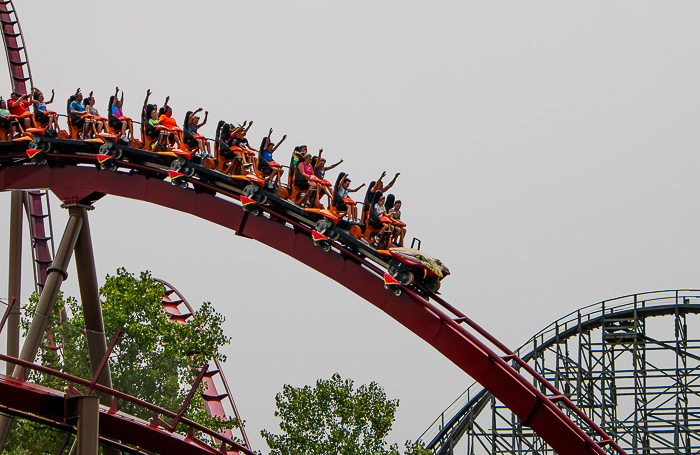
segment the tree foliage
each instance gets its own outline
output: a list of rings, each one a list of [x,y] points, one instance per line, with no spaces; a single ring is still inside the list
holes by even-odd
[[[355,390],[353,381],[349,379],[344,380],[336,373],[329,380],[319,379],[315,387],[307,386],[298,388],[285,384],[283,391],[275,396],[277,409],[275,416],[281,418],[280,429],[284,432],[278,436],[266,430],[260,431],[271,450],[271,455],[384,455],[399,455],[397,445],[387,445],[386,438],[391,429],[399,401],[388,399],[382,387],[374,382],[361,386]],[[407,441],[405,454],[416,455],[426,455],[430,453],[424,449],[422,444]]]
[[[173,322],[163,310],[162,301],[165,291],[164,286],[152,278],[149,272],[142,272],[138,278],[124,269],[119,269],[115,276],[107,276],[105,284],[99,289],[107,343],[119,329],[122,333],[109,360],[113,388],[176,413],[190,390],[193,381],[203,364],[215,358],[224,362],[225,356],[219,353],[220,348],[229,342],[221,327],[225,318],[215,311],[210,303],[206,302],[183,324]],[[86,340],[82,305],[74,298],[61,296],[56,302],[48,329],[37,356],[37,362],[63,372],[86,379],[92,379]],[[204,385],[200,388],[184,416],[213,429],[233,428],[237,423],[234,418],[224,422],[210,417],[205,410],[202,395]],[[24,422],[15,428],[6,449],[14,448],[12,453],[44,453],[20,450],[36,431],[35,426]],[[58,390],[66,389],[65,382],[54,377],[34,372],[30,376],[30,380]],[[150,419],[153,412],[120,400],[120,410],[144,419]],[[23,313],[22,326],[26,335],[39,297],[33,294],[28,309]],[[57,435],[46,430],[46,441],[55,451]],[[68,317],[58,324],[60,311]],[[58,434],[59,441],[63,439],[63,434]]]

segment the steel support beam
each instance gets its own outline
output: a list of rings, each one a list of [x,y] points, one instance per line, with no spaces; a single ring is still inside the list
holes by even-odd
[[[48,274],[46,284],[42,292],[19,358],[26,361],[34,362],[37,353],[51,315],[53,307],[62,283],[67,277],[67,269],[81,229],[83,221],[80,216],[71,215],[69,219],[53,264],[48,270]],[[0,416],[0,452],[4,445],[12,420],[10,416]],[[20,378],[23,374],[23,368],[17,366],[14,370],[13,377]]]
[[[85,322],[86,338],[91,369],[93,376],[99,371],[107,350],[103,319],[99,297],[99,290],[88,216],[88,208],[81,205],[68,206],[69,214],[81,218],[82,222],[79,236],[75,246],[75,261],[83,311]],[[108,362],[106,362],[99,375],[96,382],[112,389],[111,375]],[[112,402],[112,396],[99,391],[94,391],[100,398],[101,404],[110,406]],[[80,454],[78,439],[73,444],[70,455]],[[105,454],[116,455],[122,453],[115,449],[104,447]]]
[[[10,224],[9,265],[8,294],[9,302],[12,306],[7,323],[7,355],[14,357],[19,356],[20,330],[19,332],[20,316],[20,304],[21,278],[22,228],[23,216],[22,212],[24,196],[24,191],[12,191],[11,199],[10,218]],[[6,374],[11,375],[14,369],[14,365],[8,363],[6,366]]]
[[[93,375],[98,371],[101,362],[105,355],[107,349],[101,305],[99,298],[99,290],[87,211],[84,206],[69,206],[69,215],[81,218],[82,224],[79,237],[75,246],[75,261],[85,322],[86,335],[91,371]],[[98,378],[97,383],[111,388],[112,384],[109,366],[107,362]],[[111,398],[107,395],[101,395],[101,403],[108,406],[111,404]]]
[[[67,399],[66,405],[67,411],[66,420],[73,424],[77,419],[77,430],[76,439],[71,453],[78,455],[98,455],[99,443],[99,396],[80,396]]]

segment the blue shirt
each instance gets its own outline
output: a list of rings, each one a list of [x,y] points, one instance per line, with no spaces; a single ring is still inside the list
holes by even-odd
[[[70,109],[79,112],[83,112],[85,111],[85,107],[83,103],[78,103],[77,101],[73,101],[70,105]]]

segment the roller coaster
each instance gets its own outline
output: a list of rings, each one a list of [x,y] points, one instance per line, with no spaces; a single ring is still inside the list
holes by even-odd
[[[597,422],[630,453],[657,454],[697,453],[700,446],[698,435],[700,430],[700,345],[698,336],[692,329],[700,311],[700,290],[672,290],[643,293],[612,299],[582,308],[552,323],[535,335],[516,352],[540,374],[564,392],[591,419]],[[435,454],[445,455],[455,453],[509,454],[552,453],[540,437],[528,429],[486,389],[474,384],[455,400],[433,423],[421,437]]]
[[[378,239],[374,245],[336,212],[305,204],[293,196],[295,188],[272,187],[258,173],[230,172],[235,163],[225,163],[221,155],[199,158],[186,151],[150,149],[145,140],[123,142],[112,133],[89,137],[76,134],[55,137],[37,125],[14,138],[11,130],[0,144],[0,190],[12,192],[10,271],[10,300],[0,328],[8,327],[8,354],[0,356],[8,365],[7,375],[0,375],[0,428],[6,432],[9,417],[18,416],[79,435],[89,433],[90,420],[69,413],[71,398],[90,398],[71,390],[50,390],[27,381],[26,370],[37,370],[95,391],[102,403],[90,409],[99,417],[99,429],[91,429],[107,449],[135,453],[183,453],[188,454],[253,453],[243,431],[242,439],[211,431],[181,416],[189,402],[177,413],[145,403],[111,388],[108,378],[109,351],[102,326],[87,213],[105,196],[117,196],[146,202],[193,215],[268,246],[316,270],[376,306],[439,351],[486,389],[467,400],[469,408],[449,419],[455,425],[441,425],[430,447],[437,452],[452,449],[459,428],[475,428],[475,410],[497,401],[511,411],[511,440],[523,441],[517,432],[535,441],[516,443],[528,446],[533,454],[546,449],[563,454],[626,453],[619,443],[628,437],[606,421],[601,426],[592,395],[582,401],[583,380],[577,383],[579,393],[573,394],[570,374],[564,381],[560,368],[542,369],[543,361],[530,365],[531,359],[542,359],[541,351],[521,357],[509,349],[439,295],[440,282],[450,272],[443,264],[417,249],[394,248]],[[34,363],[38,340],[44,335],[46,315],[50,312],[74,252],[88,329],[101,336],[88,340],[93,379],[76,378]],[[17,327],[19,314],[18,283],[22,208],[27,209],[37,287],[41,294],[38,309],[20,353]],[[25,94],[31,78],[26,50],[12,1],[0,1],[0,20],[14,91]],[[51,191],[69,211],[69,219],[57,252],[53,246],[53,231],[45,191]],[[217,372],[207,366],[201,369],[192,390],[202,381],[208,382],[208,411],[222,416],[221,400],[232,395],[224,381],[225,394],[219,395],[211,379]],[[170,285],[163,306],[176,322],[187,317],[176,308],[186,300]],[[119,401],[126,401],[154,412],[149,422],[119,411]],[[538,346],[561,346],[577,329],[569,323],[553,342],[540,336]],[[609,333],[639,331],[620,319],[618,325],[601,325]],[[187,425],[186,435],[175,432],[178,422]],[[501,442],[493,442],[492,447],[504,447]],[[604,355],[616,355],[613,347]],[[611,407],[603,404],[603,415]]]

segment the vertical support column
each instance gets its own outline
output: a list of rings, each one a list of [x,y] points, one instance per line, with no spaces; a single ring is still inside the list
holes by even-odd
[[[601,368],[600,395],[601,399],[600,426],[613,440],[617,440],[617,394],[615,374],[615,363],[618,353],[618,345],[620,346],[620,350],[624,352],[624,339],[617,336],[617,327],[621,324],[629,321],[623,321],[613,316],[613,309],[609,318],[603,314],[601,352],[600,360]]]
[[[86,208],[82,206],[70,206],[68,209],[71,216],[82,218],[82,224],[80,232],[75,248],[75,259],[85,323],[87,344],[92,375],[96,373],[106,352],[107,346],[104,331],[104,327],[99,296],[99,290],[93,252],[89,222]],[[96,383],[112,388],[109,365],[107,362]],[[109,396],[97,392],[102,398],[101,402],[105,405],[111,405],[111,400]]]
[[[645,319],[639,318],[637,296],[635,296],[634,319],[636,336],[633,347],[634,394],[635,400],[635,410],[634,425],[632,435],[632,445],[633,453],[649,454],[649,439],[647,389],[646,334],[645,323]]]
[[[56,299],[62,283],[67,277],[67,268],[78,238],[82,224],[82,218],[71,215],[69,219],[53,264],[49,267],[47,281],[42,293],[19,358],[30,362],[34,362],[40,344],[43,337]],[[10,416],[0,416],[0,452],[4,445],[12,420]],[[23,368],[15,367],[13,377],[20,378],[23,374]]]
[[[81,396],[68,398],[66,402],[67,413],[66,418],[68,423],[75,424],[77,419],[77,430],[76,439],[73,447],[75,455],[98,455],[99,443],[99,396]]]
[[[67,269],[81,229],[82,220],[79,216],[70,215],[68,222],[55,259],[51,267],[49,267],[47,281],[38,303],[37,308],[20,355],[20,359],[32,362],[34,361],[45,332],[55,302],[63,281],[67,278]],[[13,376],[19,379],[22,368],[15,368]]]
[[[91,371],[94,376],[99,369],[107,350],[103,319],[99,297],[99,290],[88,216],[88,207],[79,205],[68,206],[69,214],[83,220],[79,236],[75,246],[75,261],[85,322],[86,336]],[[106,363],[98,378],[97,383],[111,388],[112,384],[109,363]],[[95,391],[103,405],[111,406],[111,396],[99,391]],[[105,455],[116,455],[122,452],[108,447],[103,448]],[[70,455],[80,454],[77,439],[70,451]]]
[[[8,288],[8,295],[10,303],[14,302],[7,323],[7,355],[15,357],[19,356],[19,349],[20,335],[19,331],[20,317],[21,264],[22,240],[22,225],[23,217],[22,212],[24,195],[22,191],[12,191],[11,199],[10,220],[9,271]],[[11,375],[15,366],[7,362],[6,367],[6,374]]]
[[[674,444],[675,453],[680,454],[691,454],[689,428],[688,401],[687,366],[687,327],[685,313],[680,313],[677,300],[675,312],[676,363],[675,367],[675,421]]]
[[[492,419],[491,424],[492,428],[491,429],[491,454],[497,454],[497,436],[498,438],[497,429],[497,421],[496,417],[497,413],[495,396],[491,395],[490,401],[491,405],[491,415]]]
[[[555,324],[555,335],[556,357],[554,372],[554,387],[558,390],[562,390],[561,372],[562,364],[566,364],[565,359],[562,363],[563,352],[562,354],[560,335],[559,323],[557,321]],[[543,368],[542,374],[546,372]]]

